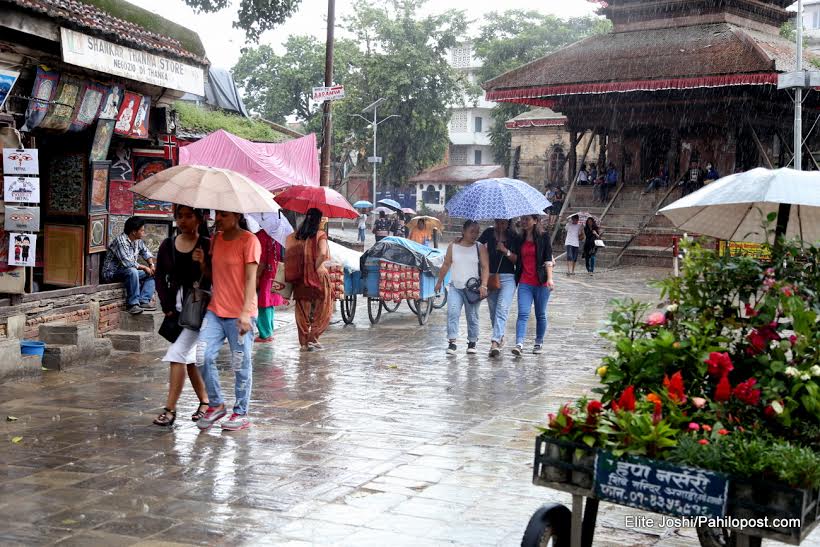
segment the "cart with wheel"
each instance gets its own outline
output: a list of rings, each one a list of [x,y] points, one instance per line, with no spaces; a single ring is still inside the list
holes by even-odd
[[[616,457],[610,452],[558,439],[542,434],[536,438],[533,477],[534,484],[569,493],[572,497],[572,509],[558,503],[544,504],[532,516],[523,535],[522,547],[590,547],[593,542],[599,502],[603,501],[670,516],[687,518],[689,525],[697,525],[698,538],[702,547],[760,547],[763,537],[798,546],[814,529],[820,521],[820,490],[800,489],[769,481],[740,479],[703,469],[675,465],[667,462],[640,457]]]
[[[437,249],[432,249],[400,237],[389,237],[383,239],[362,255],[360,268],[362,273],[360,281],[361,293],[367,300],[368,315],[372,325],[380,321],[383,312],[391,313],[397,311],[403,299],[405,300],[421,326],[425,324],[433,310],[442,308],[446,302],[446,289],[436,294],[435,288],[436,282],[445,254]]]

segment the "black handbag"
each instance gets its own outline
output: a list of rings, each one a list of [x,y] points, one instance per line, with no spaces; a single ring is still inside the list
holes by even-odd
[[[475,304],[479,302],[483,299],[480,292],[481,284],[480,278],[481,268],[481,259],[478,244],[476,244],[476,250],[478,257],[478,277],[472,277],[467,280],[465,284],[465,296],[469,304]]]
[[[183,327],[179,325],[177,312],[176,312],[170,316],[165,316],[158,331],[159,335],[172,343],[176,341],[183,329]]]
[[[178,322],[178,326],[199,332],[211,299],[211,292],[199,288],[201,282],[201,278],[199,282],[195,283],[193,287],[188,293],[184,300]]]

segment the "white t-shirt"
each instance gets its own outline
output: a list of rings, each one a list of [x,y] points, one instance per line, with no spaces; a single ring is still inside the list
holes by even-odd
[[[588,182],[588,173],[583,169],[579,172],[578,177],[578,181],[581,182]]]
[[[566,234],[565,246],[569,246],[580,247],[580,241],[579,234],[583,227],[581,223],[574,224],[571,222],[566,225],[567,236]]]
[[[358,228],[361,229],[366,229],[367,225],[367,215],[363,214],[359,216]]]

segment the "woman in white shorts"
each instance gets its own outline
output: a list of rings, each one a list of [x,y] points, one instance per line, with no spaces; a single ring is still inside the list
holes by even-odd
[[[202,274],[207,271],[210,242],[204,219],[204,211],[178,204],[175,208],[175,217],[179,235],[167,239],[162,243],[158,252],[156,277],[158,294],[163,312],[172,325],[179,314],[185,297],[197,282],[207,283]],[[165,408],[152,423],[165,427],[172,426],[176,418],[176,406],[183,388],[186,372],[199,400],[199,405],[191,417],[192,421],[198,421],[208,407],[208,397],[204,382],[196,365],[196,348],[199,332],[183,328],[162,359],[170,364],[169,377],[169,391]]]

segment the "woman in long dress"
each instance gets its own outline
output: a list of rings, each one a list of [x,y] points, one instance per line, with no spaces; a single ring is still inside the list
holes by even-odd
[[[281,295],[271,292],[272,283],[280,266],[279,259],[281,252],[281,245],[272,238],[265,230],[260,228],[255,234],[260,243],[262,251],[259,268],[257,272],[258,302],[258,314],[257,323],[258,335],[254,341],[258,343],[265,343],[273,341],[274,323],[274,307],[283,305],[285,301]]]

